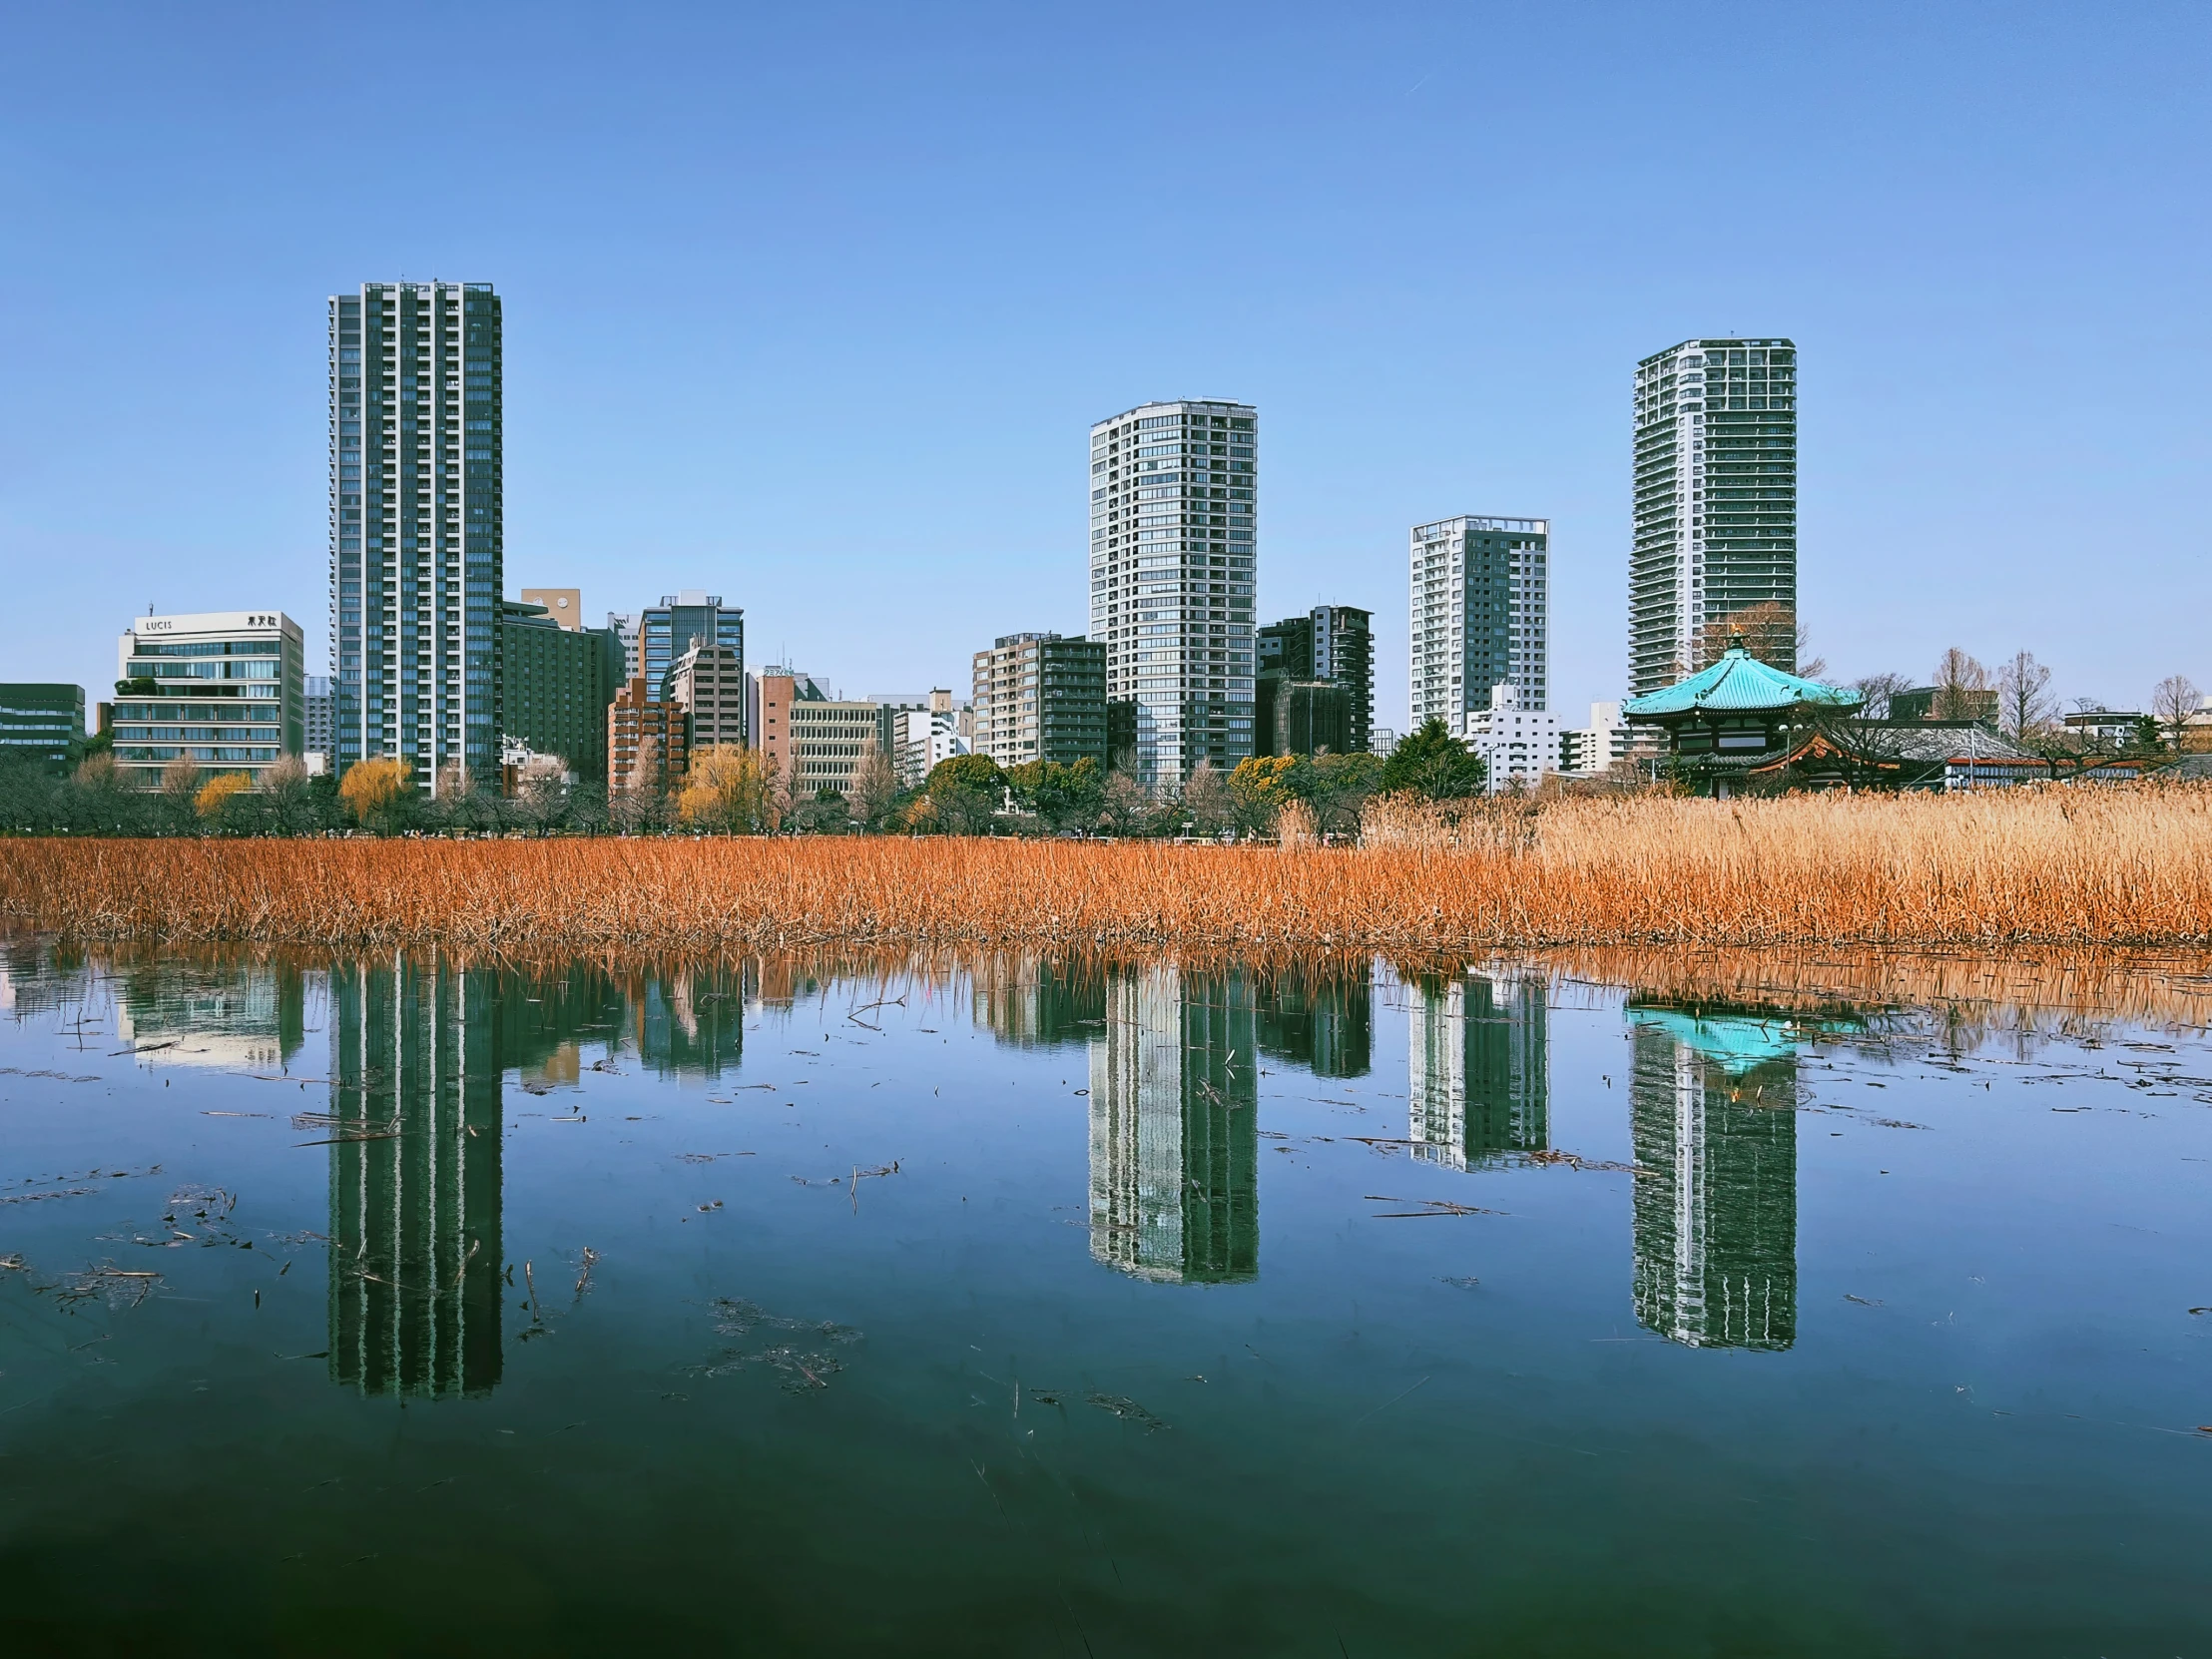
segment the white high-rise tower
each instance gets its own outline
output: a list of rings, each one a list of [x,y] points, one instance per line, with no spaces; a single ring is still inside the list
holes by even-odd
[[[1659,690],[1707,666],[1725,648],[1731,618],[1751,624],[1760,648],[1778,667],[1793,671],[1797,588],[1797,472],[1796,349],[1789,339],[1693,339],[1640,361],[1634,378],[1634,538],[1631,563],[1629,694],[1635,697]]]
[[[1430,719],[1441,719],[1454,736],[1467,736],[1467,718],[1492,710],[1499,686],[1510,683],[1518,710],[1542,712],[1548,709],[1548,520],[1461,516],[1414,527],[1410,533],[1410,720],[1413,731]]]
[[[1110,739],[1116,746],[1134,741],[1139,776],[1176,790],[1202,762],[1224,773],[1254,753],[1254,626],[1256,486],[1256,408],[1223,400],[1146,403],[1091,428],[1090,638],[1106,643]]]

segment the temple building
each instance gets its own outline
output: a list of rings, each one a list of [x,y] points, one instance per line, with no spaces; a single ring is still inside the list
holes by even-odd
[[[1660,728],[1676,772],[1702,792],[1721,799],[1741,792],[1754,771],[1772,779],[1779,764],[1803,757],[1802,775],[1781,780],[1819,788],[1851,783],[1850,769],[1838,760],[1803,750],[1804,741],[1837,720],[1851,716],[1864,702],[1860,692],[1828,686],[1773,667],[1751,656],[1738,635],[1717,662],[1680,683],[1625,702],[1621,712],[1630,725]]]

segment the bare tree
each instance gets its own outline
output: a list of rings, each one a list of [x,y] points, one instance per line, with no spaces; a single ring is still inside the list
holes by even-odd
[[[872,741],[866,747],[855,769],[847,797],[853,819],[866,829],[876,829],[887,819],[900,792],[895,773],[889,761]]]
[[[1117,771],[1110,774],[1104,787],[1101,805],[1101,823],[1111,833],[1124,836],[1134,833],[1142,825],[1151,805],[1150,797],[1142,784],[1127,771]]]
[[[1225,830],[1234,828],[1237,818],[1237,803],[1231,793],[1227,782],[1211,763],[1202,761],[1194,770],[1183,791],[1182,802],[1190,816],[1193,830],[1201,835],[1216,835]]]
[[[1808,633],[1792,608],[1777,602],[1763,602],[1712,618],[1701,627],[1697,649],[1698,669],[1716,663],[1739,635],[1747,654],[1770,666],[1811,677],[1826,671],[1825,661],[1804,657],[1809,647]]]
[[[1936,694],[1932,714],[1937,720],[1968,720],[1984,718],[1989,684],[1987,671],[1977,660],[1960,648],[1954,646],[1946,650],[1936,667],[1934,680]]]
[[[2023,649],[2001,667],[1997,679],[1999,725],[2017,743],[2026,746],[2041,736],[2057,711],[2055,700],[2048,691],[2052,671]]]
[[[2188,720],[2198,712],[2202,699],[2198,688],[2185,675],[2172,675],[2161,681],[2153,691],[2151,713],[2160,725],[2166,728],[2175,752],[2182,752]]]
[[[1908,677],[1891,672],[1883,672],[1861,678],[1853,684],[1862,697],[1858,718],[1865,720],[1887,720],[1890,716],[1893,695],[1912,689]]]

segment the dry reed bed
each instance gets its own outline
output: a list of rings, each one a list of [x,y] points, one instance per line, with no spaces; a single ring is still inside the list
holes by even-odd
[[[542,841],[17,840],[0,843],[0,918],[85,938],[688,951],[847,942],[1169,946],[1237,950],[1330,947],[1407,952],[1592,945],[2172,946],[2212,940],[2212,788],[2037,790],[1950,797],[1805,797],[1735,804],[1656,798],[1564,802],[1537,815],[1502,817],[1450,846],[1389,845],[1330,850],[926,838],[566,839]]]

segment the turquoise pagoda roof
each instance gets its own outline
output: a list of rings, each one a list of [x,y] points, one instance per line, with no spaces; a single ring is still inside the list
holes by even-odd
[[[1711,666],[1674,685],[1623,703],[1623,715],[1632,719],[1699,713],[1763,713],[1803,707],[1849,710],[1863,703],[1863,694],[1789,674],[1756,659],[1738,642]]]

